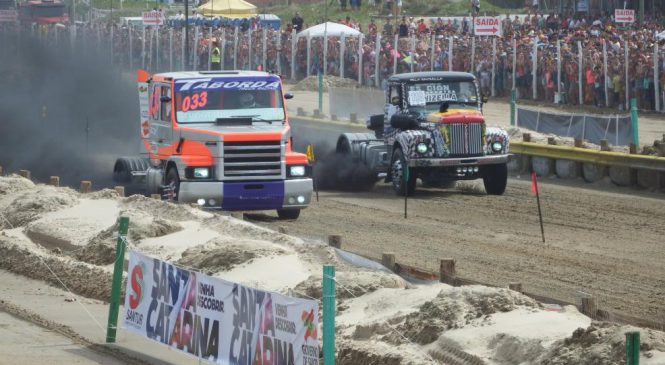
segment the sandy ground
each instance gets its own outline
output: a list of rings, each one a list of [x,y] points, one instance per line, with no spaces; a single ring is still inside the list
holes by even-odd
[[[270,227],[285,226],[290,234],[324,241],[329,234],[342,234],[344,249],[379,259],[384,252],[395,252],[398,262],[438,271],[438,259],[449,257],[457,259],[456,269],[460,276],[503,287],[510,282],[522,282],[526,291],[575,303],[586,293],[596,296],[600,308],[665,323],[665,275],[663,243],[665,212],[662,195],[645,193],[611,187],[606,181],[591,186],[579,181],[541,180],[541,198],[546,243],[542,243],[535,198],[530,192],[530,182],[523,179],[511,178],[504,196],[485,196],[481,181],[464,184],[462,189],[439,190],[435,189],[423,190],[408,201],[408,219],[403,218],[404,198],[396,197],[388,184],[378,184],[372,191],[363,193],[321,192],[319,202],[314,202],[296,222],[283,222],[256,215],[257,223]]]
[[[446,254],[458,258],[463,275],[478,262],[457,254],[453,245],[482,261],[484,256],[491,260],[480,264],[499,282],[507,261],[520,257],[514,274],[537,265],[537,259],[526,265],[535,251],[546,257],[550,251],[565,251],[562,246],[571,245],[571,238],[553,236],[563,242],[553,246],[535,245],[537,235],[523,226],[513,227],[525,231],[518,235],[511,229],[494,229],[500,222],[488,207],[490,199],[477,193],[457,194],[462,205],[476,206],[475,219],[464,218],[473,212],[456,208],[456,218],[447,220],[445,202],[457,199],[450,193],[431,192],[427,200],[412,200],[413,215],[407,223],[399,217],[398,201],[381,188],[366,195],[327,193],[297,222],[279,222],[304,238],[287,235],[221,214],[211,214],[189,206],[175,205],[138,196],[121,199],[107,190],[83,196],[69,189],[37,185],[18,177],[0,178],[0,208],[3,213],[0,234],[0,268],[31,278],[31,284],[7,277],[0,304],[36,322],[40,317],[28,313],[37,310],[48,328],[67,330],[68,337],[93,345],[103,332],[97,323],[105,323],[103,303],[109,296],[117,216],[130,216],[129,248],[213,275],[263,289],[321,300],[321,265],[334,263],[337,273],[337,359],[339,364],[379,363],[384,364],[612,364],[620,362],[623,332],[631,328],[593,322],[572,307],[545,306],[519,293],[505,289],[480,286],[452,287],[441,283],[413,284],[357,256],[353,261],[316,240],[322,230],[345,234],[344,246],[366,254],[389,248],[402,257],[404,248],[411,253],[409,262],[425,266],[445,248]],[[664,364],[665,333],[642,329],[645,344],[642,355],[645,364]],[[121,351],[135,351],[144,339],[132,339],[113,348]],[[529,222],[519,209],[504,209],[506,216]],[[513,204],[522,189],[512,188],[506,198]],[[350,233],[365,229],[367,233],[352,236],[363,240],[348,239]],[[89,306],[93,315],[84,314],[77,305]],[[72,356],[52,363],[75,363]],[[0,359],[10,354],[6,347],[0,348]],[[647,210],[650,199],[645,198],[638,203]],[[57,288],[38,287],[49,282]],[[275,268],[290,268],[275,275]],[[65,284],[74,294],[60,290]],[[551,279],[542,283],[556,285]],[[537,287],[526,281],[527,288]]]

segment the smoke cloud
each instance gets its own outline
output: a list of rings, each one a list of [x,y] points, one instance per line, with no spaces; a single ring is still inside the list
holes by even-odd
[[[59,45],[32,37],[27,31],[19,35],[14,30],[0,29],[3,44],[0,59],[0,148],[0,163],[8,173],[22,169],[31,170],[33,178],[38,181],[47,181],[49,176],[60,176],[61,184],[77,187],[81,180],[92,180],[94,188],[111,187],[113,164],[118,156],[139,154],[139,116],[136,86],[132,76],[111,67],[110,53],[101,51],[96,43],[87,48],[70,49],[67,41]]]

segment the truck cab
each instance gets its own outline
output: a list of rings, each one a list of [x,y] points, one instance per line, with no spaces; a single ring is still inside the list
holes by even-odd
[[[486,126],[482,110],[483,98],[480,94],[475,76],[469,73],[455,72],[418,72],[394,75],[388,81],[384,114],[371,116],[366,126],[374,132],[374,136],[364,133],[348,133],[339,137],[337,145],[337,152],[352,154],[354,161],[360,161],[375,174],[384,174],[386,182],[391,182],[396,193],[401,195],[414,193],[417,179],[421,179],[424,185],[434,187],[447,185],[457,180],[470,180],[482,178],[488,195],[504,194],[507,182],[507,166],[509,147],[508,135],[503,129]]]
[[[138,75],[141,116],[140,135],[142,153],[140,157],[126,157],[117,160],[114,170],[116,180],[141,186],[146,194],[160,194],[168,200],[199,204],[203,207],[227,210],[261,210],[276,209],[280,218],[295,219],[310,202],[312,188],[311,169],[306,155],[292,151],[292,138],[284,101],[292,96],[282,93],[281,80],[278,76],[263,72],[244,71],[192,72],[177,72],[152,75],[140,71]]]
[[[60,23],[65,24],[69,22],[69,18],[67,13],[67,9],[64,2],[60,0],[30,0],[19,3],[19,18],[22,23],[34,23],[42,25]]]

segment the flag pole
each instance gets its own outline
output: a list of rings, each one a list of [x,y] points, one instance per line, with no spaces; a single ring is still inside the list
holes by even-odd
[[[538,211],[540,224],[542,238],[542,242],[545,243],[545,239],[543,221],[542,217],[541,206],[539,197],[539,193],[536,174],[534,171],[532,174],[532,192],[536,193]]]

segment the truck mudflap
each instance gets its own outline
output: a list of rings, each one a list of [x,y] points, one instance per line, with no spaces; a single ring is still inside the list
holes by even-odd
[[[313,187],[312,179],[294,179],[275,181],[229,182],[214,181],[210,182],[202,182],[184,181],[180,182],[179,201],[187,203],[196,203],[206,208],[214,208],[226,210],[265,210],[291,208],[305,208],[310,204]]]
[[[434,167],[457,166],[470,166],[487,165],[508,163],[510,156],[509,154],[503,154],[501,155],[487,156],[456,158],[425,158],[415,159],[413,158],[409,160],[409,167]]]

